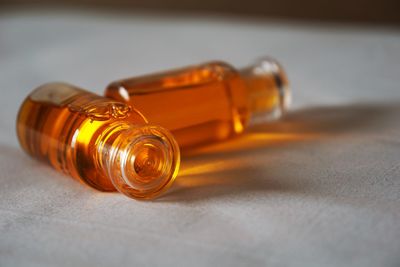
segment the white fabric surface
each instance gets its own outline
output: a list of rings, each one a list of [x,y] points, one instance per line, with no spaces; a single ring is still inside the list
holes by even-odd
[[[377,27],[274,22],[259,20],[219,19],[215,17],[175,17],[171,16],[102,14],[67,11],[22,10],[0,12],[0,266],[161,266],[400,266],[400,30]],[[134,201],[116,193],[101,193],[84,186],[25,155],[19,147],[15,133],[15,119],[18,108],[24,97],[36,86],[49,81],[66,81],[100,93],[109,81],[116,79],[213,59],[225,60],[239,66],[261,55],[271,55],[279,59],[286,68],[294,89],[294,110],[284,121],[255,129],[247,134],[227,142],[201,149],[200,154],[184,156],[182,170],[173,189],[162,198],[151,202]]]

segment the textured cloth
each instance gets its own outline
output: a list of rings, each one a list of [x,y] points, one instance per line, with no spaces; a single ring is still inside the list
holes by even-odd
[[[31,11],[0,12],[0,266],[161,266],[400,266],[400,32],[395,29],[363,26],[327,25],[212,17],[159,16],[140,14],[104,14],[69,11]],[[294,108],[284,120],[257,128],[232,140],[200,149],[195,153],[184,156],[181,171],[173,188],[163,197],[151,202],[136,201],[117,193],[101,193],[82,185],[24,154],[17,142],[15,131],[15,119],[20,103],[33,88],[50,81],[64,81],[101,93],[107,84],[112,80],[219,58],[240,67],[261,55],[271,55],[278,59],[286,69],[293,88]]]

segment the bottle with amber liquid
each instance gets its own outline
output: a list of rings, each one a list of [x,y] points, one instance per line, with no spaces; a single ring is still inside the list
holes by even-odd
[[[106,88],[105,96],[123,102],[128,103],[138,109],[152,122],[162,125],[171,131],[181,147],[188,147],[207,142],[221,140],[242,132],[250,126],[280,117],[286,110],[290,102],[290,91],[286,75],[279,63],[272,59],[266,58],[258,61],[254,64],[238,70],[224,62],[216,61],[150,75],[125,79],[113,82]]]
[[[158,195],[169,187],[176,177],[180,161],[179,149],[175,140],[167,130],[158,126],[147,124],[147,120],[136,110],[124,103],[102,97],[68,84],[60,83],[50,83],[37,88],[26,98],[21,107],[17,119],[17,134],[22,148],[30,155],[48,163],[58,170],[68,174],[94,188],[103,191],[113,191],[117,190],[130,197],[141,199],[149,199]]]

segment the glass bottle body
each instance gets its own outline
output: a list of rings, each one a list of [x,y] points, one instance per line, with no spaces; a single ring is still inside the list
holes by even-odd
[[[148,119],[169,129],[174,135],[181,147],[186,147],[217,140],[221,140],[244,131],[250,124],[259,122],[277,115],[277,111],[284,111],[282,101],[287,101],[288,89],[286,76],[276,61],[263,61],[239,71],[226,63],[217,61],[207,63],[140,77],[126,79],[114,82],[107,87],[105,92],[106,96],[131,105],[139,109]],[[272,65],[276,66],[274,71],[264,68]],[[286,91],[283,100],[281,96],[282,90]]]
[[[162,191],[174,180],[179,164],[179,151],[172,137],[161,127],[145,125],[146,120],[141,114],[125,104],[93,94],[68,84],[52,83],[40,87],[30,94],[21,106],[17,120],[17,132],[20,143],[23,149],[32,156],[48,163],[58,170],[70,175],[94,188],[103,191],[112,191],[117,190],[131,197],[140,198],[150,198]],[[160,184],[150,189],[151,183],[160,178],[162,176]],[[128,157],[125,162],[121,163],[123,157]]]

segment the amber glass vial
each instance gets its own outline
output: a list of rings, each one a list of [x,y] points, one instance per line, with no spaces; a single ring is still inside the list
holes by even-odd
[[[211,141],[221,140],[245,130],[248,126],[264,122],[278,117],[285,112],[290,102],[290,91],[286,74],[280,64],[272,59],[264,58],[245,68],[238,70],[226,63],[217,61],[140,77],[125,79],[111,83],[106,89],[105,96],[130,104],[138,109],[151,121],[169,129],[173,134],[181,147],[187,147]]]
[[[175,178],[179,167],[180,159],[179,149],[176,142],[170,133],[162,127],[147,124],[146,119],[136,110],[126,104],[102,97],[68,84],[60,83],[51,83],[42,86],[33,91],[22,104],[17,119],[17,132],[20,144],[25,151],[32,156],[48,163],[56,169],[69,175],[96,189],[103,191],[113,191],[117,190],[130,197],[142,199],[150,199],[158,195],[170,186]]]

